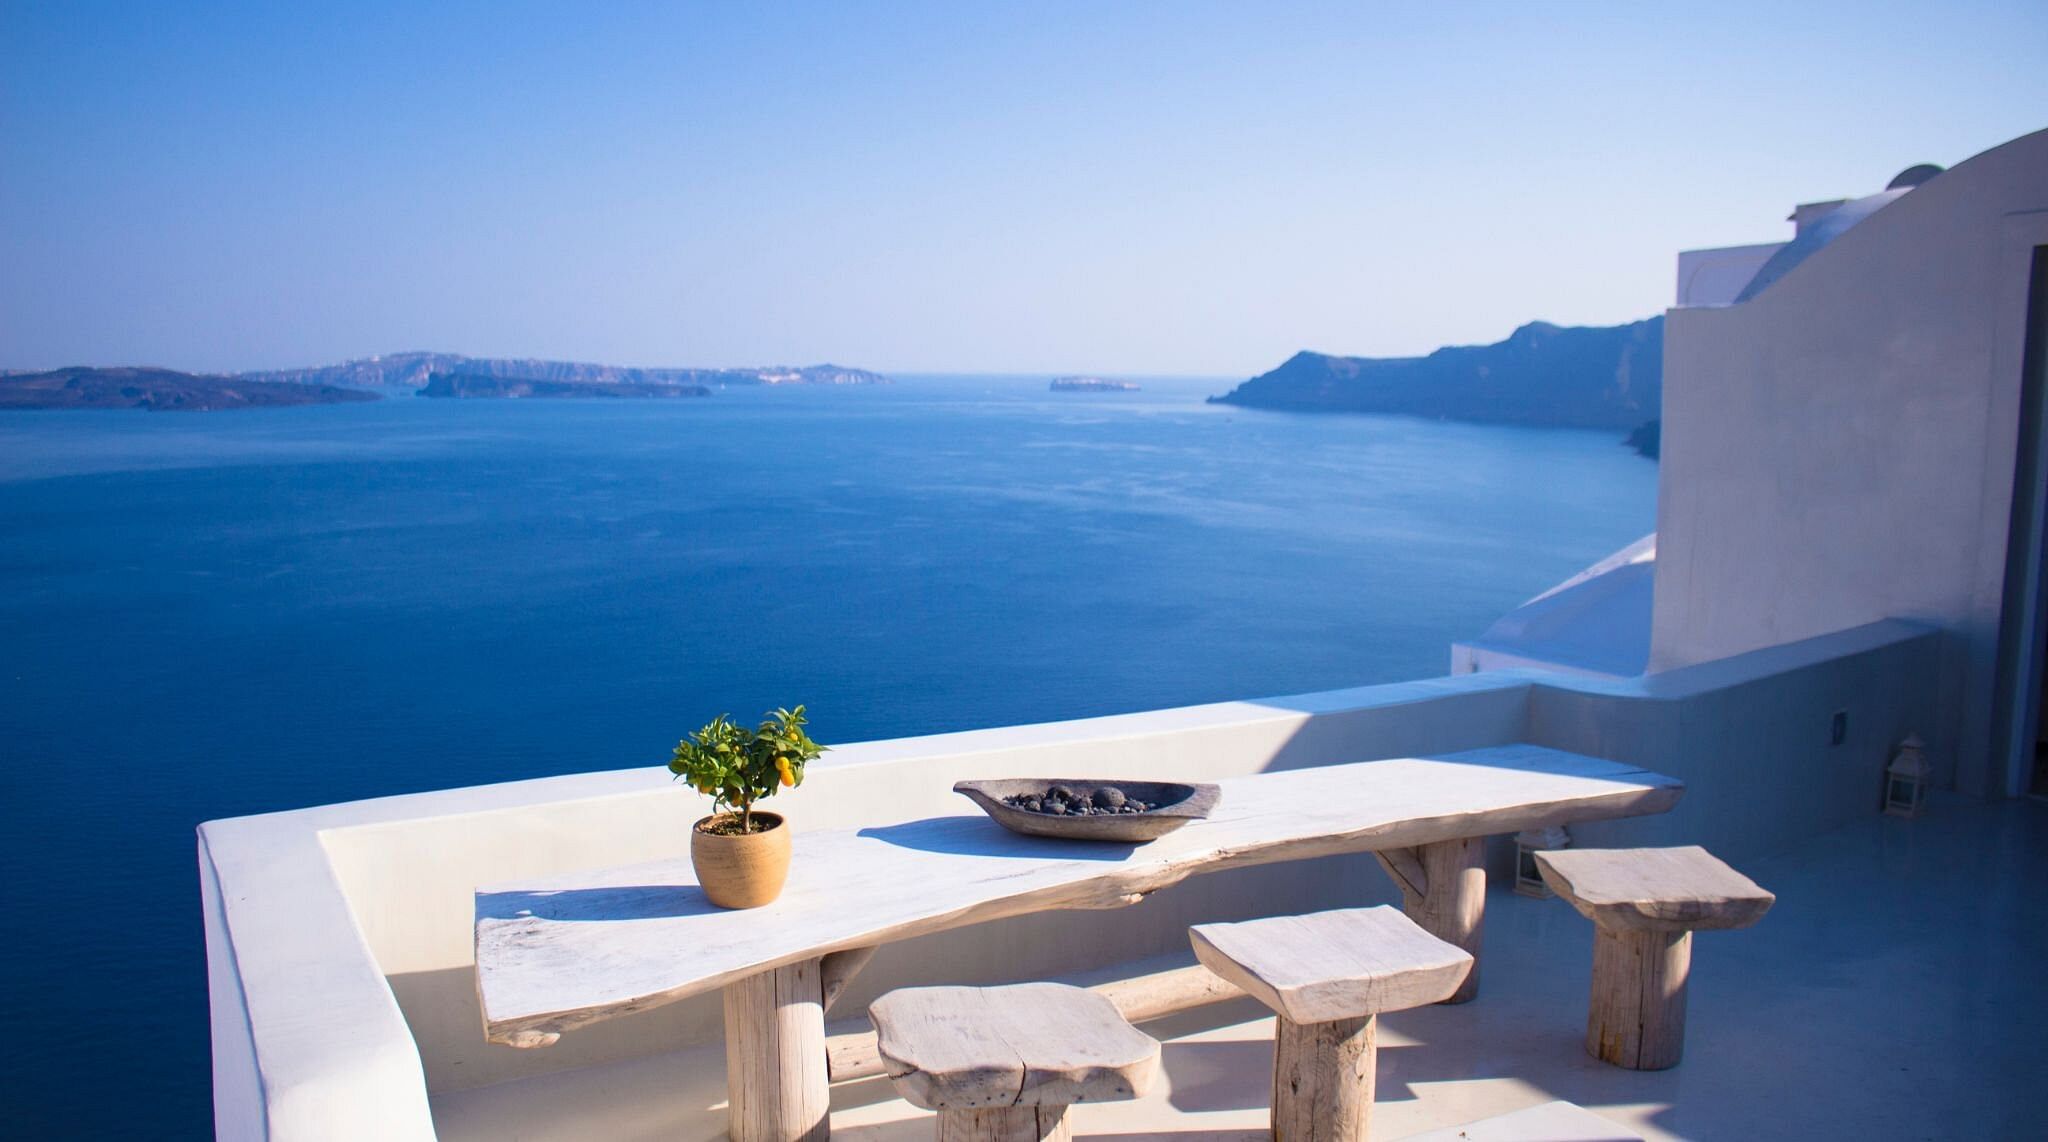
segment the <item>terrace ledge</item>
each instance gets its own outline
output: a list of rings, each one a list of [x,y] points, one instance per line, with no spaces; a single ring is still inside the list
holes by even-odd
[[[1867,808],[1861,765],[1788,797],[1781,813],[1733,813],[1727,787],[1786,769],[1805,744],[1765,744],[1736,756],[1723,747],[1748,719],[1767,726],[1860,696],[1857,757],[1887,744],[1929,711],[1917,695],[1931,687],[1935,630],[1890,620],[1653,676],[1612,680],[1513,670],[1076,720],[848,744],[818,763],[804,791],[812,815],[865,784],[887,779],[900,797],[902,777],[878,769],[915,771],[921,790],[930,776],[987,776],[993,766],[1049,771],[1110,764],[1133,770],[1172,764],[1188,778],[1479,748],[1521,740],[1637,764],[1684,779],[1696,792],[1664,821],[1671,832],[1736,856],[1834,826]],[[341,857],[421,824],[517,811],[593,806],[608,810],[673,793],[667,770],[651,766],[413,794],[206,822],[198,834],[212,1014],[216,1129],[221,1139],[434,1138],[428,1063],[388,981],[402,969],[376,954],[408,904],[351,893]],[[588,837],[564,837],[539,866],[586,867]],[[950,777],[926,797],[901,799],[907,818],[950,810]],[[1612,822],[1623,841],[1644,836]],[[468,928],[467,901],[451,922]]]

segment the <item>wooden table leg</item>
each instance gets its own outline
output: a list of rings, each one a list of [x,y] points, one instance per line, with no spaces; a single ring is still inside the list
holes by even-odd
[[[724,991],[724,1003],[729,1103],[729,1135],[733,1142],[822,1142],[829,1137],[829,1083],[826,1066],[822,964],[815,958],[786,965],[729,984]]]
[[[1662,1070],[1678,1065],[1683,1052],[1691,941],[1690,931],[1645,931],[1596,928],[1586,1047],[1590,1055],[1612,1064],[1635,1070]]]
[[[937,1112],[937,1142],[1069,1142],[1073,1138],[1065,1106],[1022,1106],[976,1109],[942,1109]]]
[[[1462,1004],[1476,997],[1479,981],[1486,882],[1484,865],[1485,837],[1470,837],[1375,853],[1376,857],[1403,892],[1405,913],[1427,932],[1474,955],[1472,969],[1457,991],[1443,1003]]]
[[[1369,1016],[1312,1024],[1297,1024],[1283,1015],[1276,1018],[1275,1076],[1271,1112],[1271,1128],[1275,1142],[1364,1142],[1369,1136],[1369,1120],[1375,1097],[1375,1016]]]

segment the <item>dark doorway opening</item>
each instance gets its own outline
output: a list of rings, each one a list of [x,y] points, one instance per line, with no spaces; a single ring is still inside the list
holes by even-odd
[[[2006,767],[2008,792],[2048,796],[2048,632],[2048,557],[2048,411],[2043,408],[2048,399],[2048,246],[2033,247],[2029,268],[2014,483],[2001,621],[1998,688],[1993,717]]]

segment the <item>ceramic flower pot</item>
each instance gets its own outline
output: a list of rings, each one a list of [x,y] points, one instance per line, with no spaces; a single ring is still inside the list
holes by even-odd
[[[728,835],[707,831],[708,825],[733,818],[734,814],[719,814],[696,821],[691,834],[691,859],[701,888],[712,904],[731,909],[755,908],[773,902],[780,894],[786,881],[791,857],[791,831],[780,815],[756,810],[751,817],[760,828],[757,832]]]

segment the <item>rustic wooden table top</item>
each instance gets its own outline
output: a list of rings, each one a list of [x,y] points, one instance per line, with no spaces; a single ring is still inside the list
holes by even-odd
[[[563,1030],[666,1004],[784,964],[1010,916],[1049,910],[1117,907],[1201,872],[1336,854],[1389,849],[1560,823],[1661,813],[1683,792],[1682,782],[1637,767],[1535,746],[1513,745],[1424,758],[1400,758],[1265,773],[1225,780],[1213,815],[1142,845],[1058,841],[1013,834],[978,812],[852,830],[796,833],[790,879],[780,900],[761,908],[730,912],[707,903],[696,883],[680,830],[676,858],[649,864],[569,873],[480,888],[476,894],[476,963],[487,1038],[530,1045]]]

